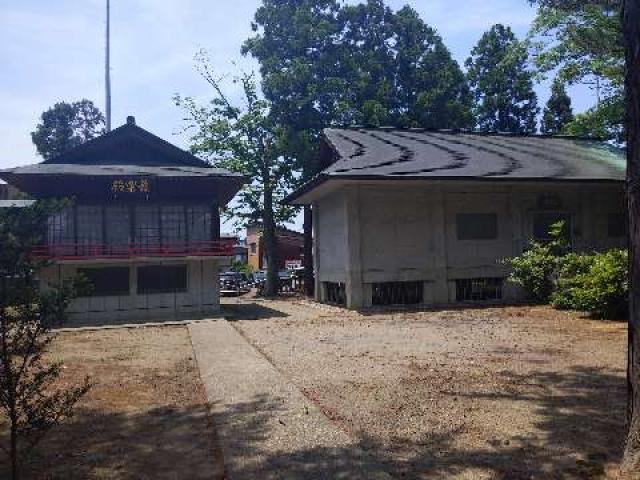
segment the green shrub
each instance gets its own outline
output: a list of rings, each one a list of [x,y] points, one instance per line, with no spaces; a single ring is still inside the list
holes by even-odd
[[[618,319],[625,318],[628,312],[628,295],[629,291],[628,272],[628,251],[621,249],[614,249],[603,253],[598,253],[591,255],[568,255],[563,261],[551,302],[554,307],[585,311],[598,318]]]
[[[555,308],[585,311],[598,318],[607,318],[611,319],[624,318],[628,312],[628,251],[621,249],[613,249],[603,253],[581,254],[569,253],[563,223],[553,224],[550,233],[550,242],[532,242],[530,248],[518,257],[506,259],[504,263],[511,267],[510,281],[521,286],[530,300],[542,303],[551,303]]]
[[[512,268],[509,281],[522,287],[528,299],[535,302],[542,303],[548,303],[553,291],[553,275],[556,269],[557,261],[557,257],[551,253],[550,248],[546,245],[535,243],[528,250],[518,257],[510,258],[504,262]]]
[[[559,261],[559,269],[556,275],[553,292],[550,298],[550,303],[555,307],[561,309],[576,309],[576,303],[577,291],[583,287],[583,277],[588,274],[595,260],[595,255],[591,254],[585,254],[569,253]]]
[[[564,222],[559,222],[551,226],[550,233],[550,241],[544,243],[532,241],[529,248],[519,256],[507,259],[503,262],[511,268],[511,273],[509,277],[510,282],[521,286],[529,300],[540,303],[548,303],[554,290],[554,278],[559,266],[559,262],[566,251],[568,246],[564,229]]]

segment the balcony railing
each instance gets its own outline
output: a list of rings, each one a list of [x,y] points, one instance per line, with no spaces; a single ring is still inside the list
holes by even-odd
[[[136,243],[121,245],[83,243],[73,244],[52,244],[36,246],[32,251],[33,259],[64,260],[124,259],[140,257],[179,257],[196,256],[207,257],[234,256],[234,240],[216,240],[214,241],[183,241],[159,244],[140,244]]]

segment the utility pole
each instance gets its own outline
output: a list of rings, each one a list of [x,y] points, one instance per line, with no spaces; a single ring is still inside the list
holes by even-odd
[[[106,124],[106,128],[107,132],[111,131],[111,92],[110,69],[110,0],[106,0],[106,37],[105,60],[105,102]]]

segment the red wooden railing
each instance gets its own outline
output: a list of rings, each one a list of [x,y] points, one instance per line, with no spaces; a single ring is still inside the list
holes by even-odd
[[[73,244],[50,244],[38,246],[32,249],[32,256],[36,259],[69,260],[116,259],[125,259],[137,257],[175,257],[198,256],[233,256],[235,241],[231,240],[199,241],[184,241],[159,244],[136,244],[118,245],[85,243]]]

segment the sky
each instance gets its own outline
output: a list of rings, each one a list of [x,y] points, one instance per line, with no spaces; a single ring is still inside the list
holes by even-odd
[[[259,69],[255,61],[240,54],[242,42],[252,34],[250,23],[261,0],[111,0],[111,37],[112,117],[113,128],[124,123],[127,115],[134,115],[138,125],[183,148],[188,147],[188,133],[184,131],[184,115],[171,99],[176,93],[206,101],[210,94],[210,88],[194,69],[194,55],[203,48],[208,52],[214,71],[223,74]],[[58,101],[92,100],[104,111],[104,60],[105,0],[0,0],[0,169],[40,162],[30,138],[41,113]],[[509,25],[520,38],[527,33],[535,13],[526,0],[468,0],[461,2],[446,0],[386,0],[394,10],[408,4],[415,8],[426,22],[437,30],[457,61],[462,64],[484,31],[497,22]],[[575,111],[582,111],[595,104],[593,93],[584,86],[570,89]],[[549,85],[537,86],[540,104],[547,101]]]

